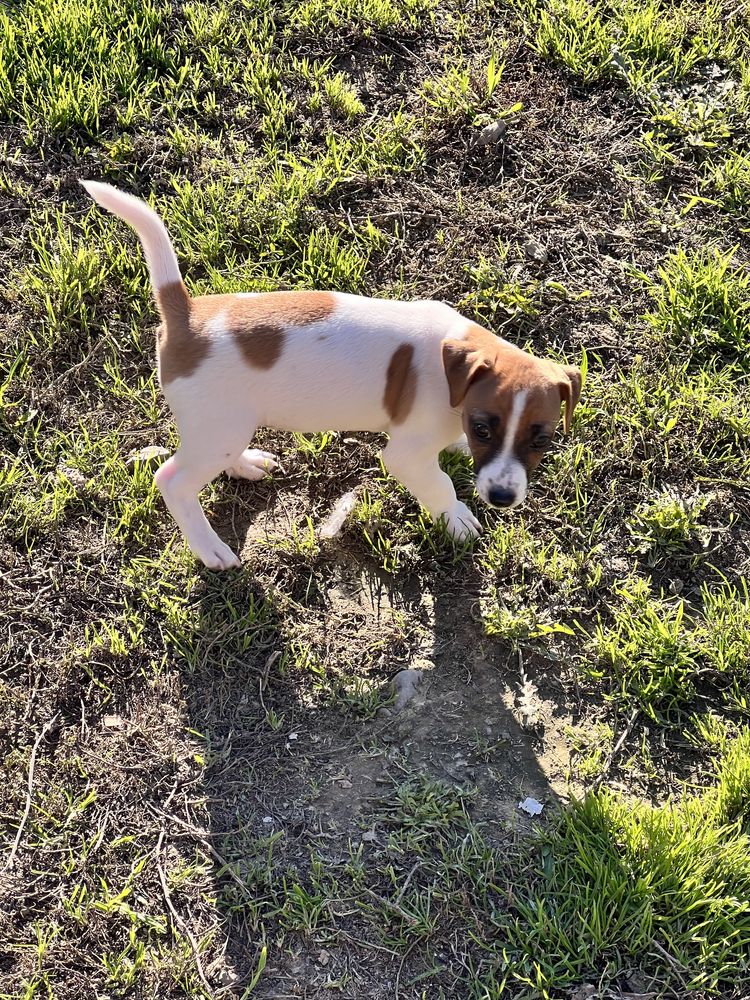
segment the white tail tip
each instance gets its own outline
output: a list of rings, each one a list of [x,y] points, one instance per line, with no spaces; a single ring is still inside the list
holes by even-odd
[[[157,289],[169,284],[181,282],[181,277],[176,256],[164,224],[156,213],[145,201],[124,192],[107,183],[81,179],[80,183],[93,199],[104,208],[121,218],[135,229],[144,248],[153,284]]]

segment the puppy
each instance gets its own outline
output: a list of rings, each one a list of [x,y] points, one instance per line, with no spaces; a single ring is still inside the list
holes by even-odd
[[[435,519],[443,517],[448,531],[458,540],[477,535],[481,526],[465,504],[457,499],[453,484],[438,462],[439,453],[464,435],[475,462],[477,492],[486,503],[510,509],[525,498],[529,476],[550,444],[563,405],[566,434],[581,391],[580,369],[531,356],[436,301],[390,301],[325,291],[221,294],[191,298],[183,284],[175,252],[162,221],[147,204],[104,183],[81,182],[93,199],[133,227],[143,246],[161,319],[157,350],[159,382],[178,425],[180,448],[156,473],[156,484],[194,554],[210,569],[225,569],[239,565],[238,558],[209,525],[199,502],[199,491],[222,472],[256,481],[277,466],[273,455],[247,447],[259,425],[306,433],[326,430],[387,432],[390,439],[382,455],[387,470],[404,484]]]

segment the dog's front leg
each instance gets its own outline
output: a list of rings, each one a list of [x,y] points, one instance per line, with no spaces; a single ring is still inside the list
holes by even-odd
[[[409,489],[435,520],[444,517],[448,532],[458,541],[477,536],[481,530],[480,524],[465,504],[457,499],[454,486],[449,476],[440,468],[435,450],[423,441],[407,437],[393,437],[382,453],[384,463],[389,472]]]

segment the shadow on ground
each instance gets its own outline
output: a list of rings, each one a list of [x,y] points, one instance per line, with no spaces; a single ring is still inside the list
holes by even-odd
[[[365,861],[388,842],[378,822],[380,808],[404,782],[429,780],[471,793],[471,816],[481,826],[487,843],[501,848],[546,819],[564,789],[568,760],[562,730],[572,717],[557,679],[484,633],[477,612],[479,579],[469,557],[424,582],[416,573],[390,576],[336,542],[323,555],[324,563],[293,567],[291,588],[255,573],[259,549],[276,529],[288,534],[288,515],[263,487],[235,513],[228,539],[246,540],[242,557],[248,569],[230,579],[207,574],[200,602],[202,652],[182,675],[191,728],[203,736],[210,759],[199,843],[212,845],[217,888],[226,918],[226,966],[215,972],[220,981],[242,993],[258,965],[261,945],[270,930],[267,965],[254,996],[328,996],[335,986],[343,997],[392,995],[405,960],[356,923],[356,903],[346,902],[334,933],[279,933],[279,885],[308,877],[312,856],[339,869],[354,850]],[[404,669],[418,670],[421,681],[406,706],[383,706],[368,718],[326,687],[333,676],[370,676],[382,690]],[[544,805],[547,811],[534,821],[518,807],[528,795]],[[217,662],[216,653],[228,649],[226,629],[242,631],[228,662]],[[252,628],[242,613],[252,607]],[[177,822],[174,828],[183,839],[187,830]],[[216,630],[226,630],[217,647]]]

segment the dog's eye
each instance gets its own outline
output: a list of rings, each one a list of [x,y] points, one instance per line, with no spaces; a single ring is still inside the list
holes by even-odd
[[[472,426],[472,432],[477,439],[483,441],[489,440],[491,436],[491,432],[489,427],[486,423],[480,422],[475,422]]]
[[[532,448],[536,450],[546,450],[550,445],[552,440],[551,435],[545,434],[536,434],[532,441]]]

